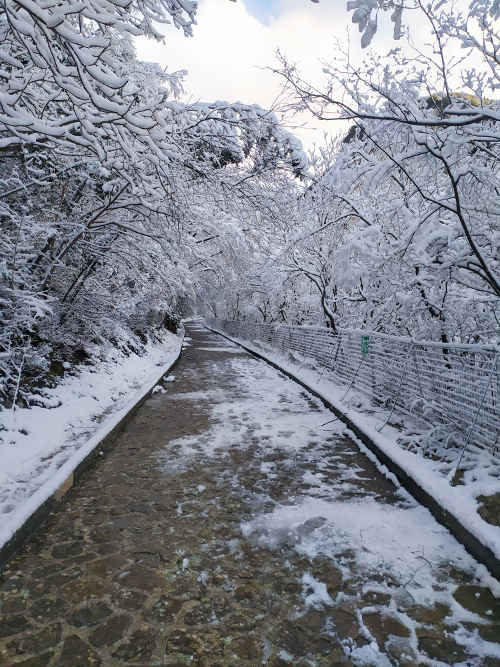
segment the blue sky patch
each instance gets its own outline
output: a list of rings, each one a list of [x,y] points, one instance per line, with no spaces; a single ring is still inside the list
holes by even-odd
[[[278,15],[279,11],[279,0],[244,0],[245,5],[251,14],[264,24],[268,25],[272,17]]]

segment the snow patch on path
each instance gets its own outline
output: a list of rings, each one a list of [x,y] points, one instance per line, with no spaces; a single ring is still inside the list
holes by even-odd
[[[465,550],[446,530],[434,521],[427,510],[421,506],[403,507],[386,504],[368,497],[360,501],[349,502],[344,499],[328,501],[306,496],[300,504],[280,506],[273,511],[241,524],[242,535],[253,539],[264,547],[277,548],[284,542],[293,543],[297,551],[311,559],[321,555],[340,560],[347,549],[354,552],[357,564],[360,568],[393,577],[401,582],[407,581],[415,604],[428,604],[431,598],[435,598],[432,587],[436,580],[436,572],[441,564],[452,562],[457,566],[470,571],[475,569],[475,563]]]

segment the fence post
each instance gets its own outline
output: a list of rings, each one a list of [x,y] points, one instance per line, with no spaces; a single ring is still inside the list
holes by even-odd
[[[400,377],[398,381],[398,386],[394,394],[393,402],[392,407],[389,414],[385,420],[382,424],[376,427],[376,431],[380,432],[389,421],[394,411],[396,405],[398,392],[399,393],[404,385],[404,381],[406,377],[406,371],[410,357],[411,353],[411,347],[406,356],[405,360]]]
[[[361,367],[365,361],[367,357],[363,356],[357,368],[345,393],[340,400],[343,401],[346,397],[351,389],[353,385]]]
[[[497,362],[497,357],[495,357],[488,378],[482,397],[470,428],[467,435],[452,477],[450,484],[454,485],[458,482],[457,477],[460,465],[471,438],[472,432],[476,425],[478,417],[484,405],[484,401],[491,381],[496,370]]]

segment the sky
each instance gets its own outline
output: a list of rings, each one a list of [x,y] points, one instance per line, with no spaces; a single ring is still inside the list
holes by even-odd
[[[352,57],[359,60],[361,53],[357,28],[351,22],[351,14],[347,12],[345,0],[322,0],[318,3],[308,0],[200,0],[194,37],[187,38],[173,28],[167,29],[165,43],[161,44],[143,38],[136,40],[138,55],[141,60],[158,62],[170,71],[186,69],[185,90],[190,101],[209,101],[222,100],[231,102],[256,103],[268,109],[272,105],[280,90],[280,78],[264,68],[276,63],[275,54],[277,47],[299,66],[306,79],[315,82],[323,81],[322,62],[335,60],[335,38],[341,39],[346,45],[349,31]],[[344,130],[335,123],[322,123],[310,117],[303,117],[292,122],[292,128],[307,149],[315,143],[321,143],[324,132],[334,135]],[[375,50],[385,52],[394,45],[389,15],[385,15],[372,44]],[[419,26],[419,39],[431,37],[426,26]]]

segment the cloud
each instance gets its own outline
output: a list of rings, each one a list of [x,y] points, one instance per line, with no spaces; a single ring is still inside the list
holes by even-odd
[[[269,108],[280,91],[280,79],[265,68],[275,63],[275,52],[278,47],[292,62],[296,62],[306,79],[319,83],[323,80],[321,61],[332,61],[336,58],[335,38],[347,46],[349,29],[351,57],[355,60],[361,58],[359,36],[342,0],[321,0],[319,4],[314,4],[309,0],[240,0],[233,2],[226,0],[200,0],[197,24],[193,38],[185,38],[180,31],[168,30],[164,45],[145,39],[135,40],[140,59],[158,62],[170,71],[186,69],[190,72],[184,84],[191,100],[222,100],[256,103]],[[308,117],[307,124],[315,129],[296,129],[297,134],[306,146],[321,140],[322,133],[327,129],[333,135],[341,129],[334,123],[321,123]],[[384,51],[392,46],[392,27],[388,15],[384,14],[378,33],[372,43],[374,49]],[[418,25],[419,39],[431,38],[424,25]]]
[[[143,60],[158,62],[170,71],[187,69],[189,73],[185,83],[190,99],[239,101],[247,103],[256,103],[268,108],[273,103],[280,90],[280,78],[265,69],[275,62],[275,52],[278,47],[294,61],[300,62],[301,68],[307,76],[314,77],[321,72],[320,58],[331,56],[334,36],[343,34],[349,22],[349,17],[344,9],[333,10],[327,2],[322,6],[300,0],[288,2],[286,11],[281,0],[276,0],[277,16],[266,25],[249,11],[243,2],[233,2],[218,0],[202,0],[199,7],[198,21],[193,38],[186,38],[178,31],[168,30],[164,45],[143,38],[136,40],[138,55]],[[312,135],[317,139],[319,135],[309,130],[298,130],[297,133],[306,144],[310,144]]]
[[[217,0],[203,0],[200,4],[194,37],[186,39],[180,32],[169,31],[164,45],[159,45],[144,39],[137,40],[138,55],[141,59],[158,61],[170,70],[187,69],[189,73],[187,88],[194,98],[206,100],[223,99],[267,104],[272,96],[273,86],[266,74],[258,70],[269,64],[272,59],[271,31],[252,15],[241,2],[234,3]]]

